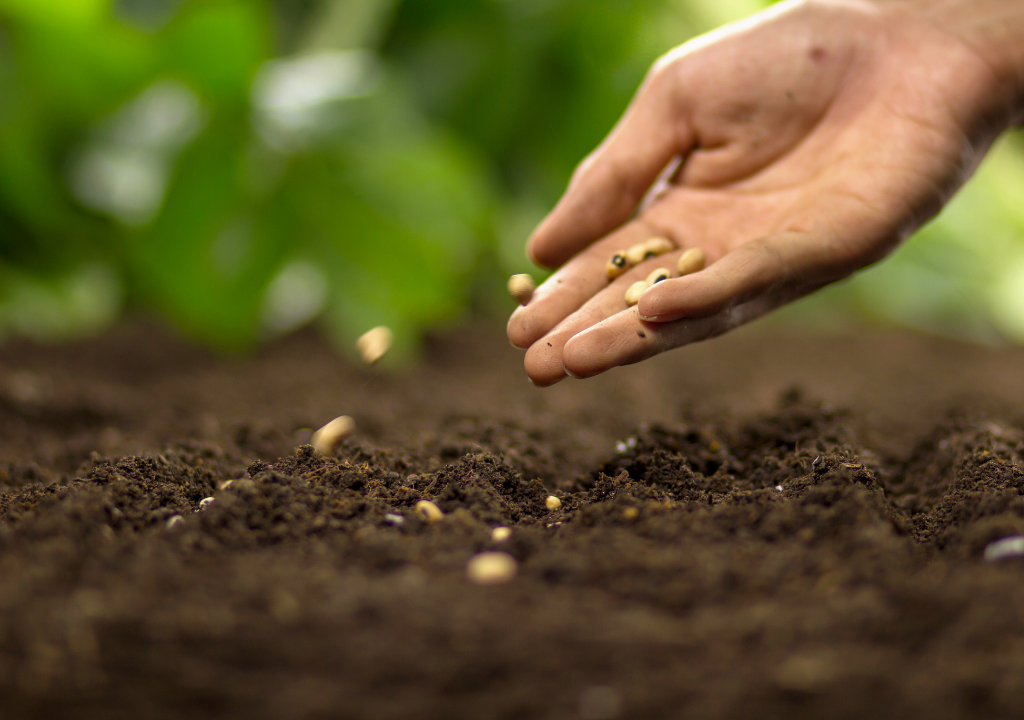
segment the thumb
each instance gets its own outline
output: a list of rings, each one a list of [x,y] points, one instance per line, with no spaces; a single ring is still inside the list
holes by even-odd
[[[655,66],[620,121],[602,144],[578,166],[563,197],[530,238],[528,248],[529,257],[540,266],[558,267],[581,250],[626,222],[634,212],[648,190],[675,157],[687,154],[694,146],[694,135],[676,86],[679,81],[677,63]]]

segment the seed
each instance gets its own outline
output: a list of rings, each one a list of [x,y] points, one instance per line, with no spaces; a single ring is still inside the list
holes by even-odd
[[[639,281],[632,284],[627,290],[624,297],[625,301],[628,306],[633,306],[637,304],[641,295],[650,285],[645,281]]]
[[[647,259],[669,253],[675,249],[675,245],[670,241],[664,238],[656,237],[645,242],[645,259]]]
[[[533,278],[527,274],[518,274],[510,277],[507,286],[509,294],[517,300],[522,305],[528,304],[533,294],[536,287]]]
[[[1015,558],[1024,556],[1024,536],[1017,535],[1003,538],[989,544],[984,551],[984,560],[992,562],[1010,558]]]
[[[200,511],[207,509],[207,507],[215,502],[215,497],[208,497],[201,500],[199,504],[198,509]]]
[[[546,498],[545,502],[546,506],[549,511],[556,511],[561,507],[562,503],[558,497],[551,495]]]
[[[632,520],[639,516],[639,510],[634,507],[628,507],[623,510],[623,515],[624,519],[628,520]]]
[[[218,484],[218,489],[222,491],[232,486],[235,480],[226,480]]]
[[[671,278],[672,274],[670,270],[665,268],[659,268],[650,273],[646,280],[649,286]]]
[[[698,248],[691,248],[683,253],[679,258],[677,265],[677,269],[680,276],[683,276],[697,272],[705,268],[706,258],[704,252]]]
[[[626,254],[626,258],[627,262],[630,267],[635,266],[644,261],[647,250],[647,245],[645,241],[634,245],[627,249]]]
[[[606,273],[610,281],[622,275],[628,269],[629,265],[626,256],[626,251],[620,250],[613,255],[606,266]]]
[[[468,579],[472,582],[479,585],[493,585],[505,583],[513,579],[517,571],[517,560],[505,552],[482,552],[472,557],[467,563],[466,572]]]
[[[389,513],[384,515],[384,522],[389,525],[394,526],[398,526],[404,524],[404,517],[397,514]]]
[[[512,529],[504,526],[499,526],[492,529],[491,536],[491,540],[494,542],[503,542],[509,539],[512,534]]]
[[[185,521],[181,515],[174,515],[169,518],[166,522],[166,527],[171,528],[175,527],[183,523]]]
[[[374,365],[389,351],[393,340],[393,332],[385,326],[378,326],[368,331],[356,341],[356,348],[360,355],[363,362],[367,365]]]
[[[418,502],[415,507],[415,511],[425,521],[430,524],[437,523],[443,518],[444,514],[437,505],[430,501],[425,499]]]
[[[311,437],[311,443],[316,451],[325,455],[331,455],[339,443],[346,437],[352,434],[356,428],[354,420],[348,416],[344,415],[336,418],[317,430]]]

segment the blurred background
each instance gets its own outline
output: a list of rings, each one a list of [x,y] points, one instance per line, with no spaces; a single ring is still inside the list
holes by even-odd
[[[100,331],[127,311],[153,312],[193,339],[233,352],[316,322],[345,349],[368,328],[384,323],[396,330],[396,360],[411,356],[422,331],[482,314],[502,323],[514,304],[503,288],[509,273],[532,271],[522,249],[529,231],[556,201],[576,163],[600,141],[619,116],[654,58],[686,39],[764,8],[764,0],[276,0],[0,0],[0,333],[53,341]],[[1024,341],[1024,141],[1007,136],[952,205],[889,261],[784,312],[781,320],[829,327],[864,320],[897,324],[984,342]]]

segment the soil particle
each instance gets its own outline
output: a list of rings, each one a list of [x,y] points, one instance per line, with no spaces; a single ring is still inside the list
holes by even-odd
[[[544,393],[514,382],[518,358],[496,353],[507,346],[482,331],[436,339],[423,362],[407,377],[345,366],[318,339],[301,334],[241,362],[215,359],[139,325],[69,349],[12,345],[0,352],[0,376],[10,380],[0,419],[0,718],[187,717],[309,718],[1014,717],[1023,713],[1024,559],[983,560],[986,546],[1024,531],[1024,439],[1019,351],[982,349],[909,336],[812,337],[746,333],[589,383],[570,383]],[[311,430],[343,411],[357,418],[360,429],[327,457],[308,445]],[[475,584],[472,559],[501,557],[501,584]],[[934,391],[966,363],[986,371],[943,397]],[[444,516],[430,523],[414,510],[423,499],[438,505]]]

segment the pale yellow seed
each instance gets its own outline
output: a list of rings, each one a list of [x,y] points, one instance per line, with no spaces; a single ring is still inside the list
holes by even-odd
[[[184,522],[184,518],[180,515],[172,515],[166,522],[166,528],[172,528],[178,526]]]
[[[527,274],[519,274],[511,276],[507,284],[507,288],[510,295],[514,298],[522,305],[528,304],[536,288],[533,278]]]
[[[483,552],[472,557],[468,562],[466,568],[467,578],[476,585],[493,585],[506,583],[512,580],[517,572],[517,561],[509,554],[502,552]]]
[[[625,301],[628,306],[633,306],[637,304],[642,293],[647,290],[650,285],[645,281],[639,281],[632,284],[627,290],[624,297]]]
[[[378,326],[368,331],[356,341],[356,348],[363,362],[368,365],[372,365],[378,362],[390,350],[393,340],[393,332],[385,326]]]
[[[658,268],[649,274],[646,281],[649,286],[672,277],[672,272],[666,268]]]
[[[545,505],[549,511],[556,511],[561,507],[562,503],[560,499],[553,495],[547,497],[545,501]]]
[[[494,542],[503,542],[509,539],[512,534],[512,529],[504,526],[499,526],[492,529],[491,536],[491,540]]]
[[[629,266],[632,267],[637,265],[644,261],[647,250],[647,242],[642,242],[629,247],[626,251],[626,259]]]
[[[198,508],[200,511],[204,510],[208,507],[215,502],[215,498],[211,497],[208,497],[201,500]]]
[[[623,510],[623,515],[624,519],[628,520],[632,520],[638,517],[639,513],[638,509],[634,507],[628,507]]]
[[[629,264],[626,258],[626,251],[620,250],[613,255],[606,265],[606,274],[610,281],[624,274],[629,268]]]
[[[415,511],[426,522],[432,524],[441,521],[444,516],[444,514],[436,504],[428,500],[420,500],[415,507]]]
[[[674,244],[670,241],[664,238],[657,237],[646,241],[645,246],[647,256],[658,256],[666,254],[676,249]]]
[[[698,248],[691,248],[683,253],[679,258],[677,265],[677,269],[680,276],[688,275],[704,269],[706,262],[706,258],[704,252]]]
[[[356,427],[355,422],[351,417],[344,415],[336,418],[317,430],[311,437],[311,443],[316,451],[325,455],[331,455],[341,440],[355,432]]]

